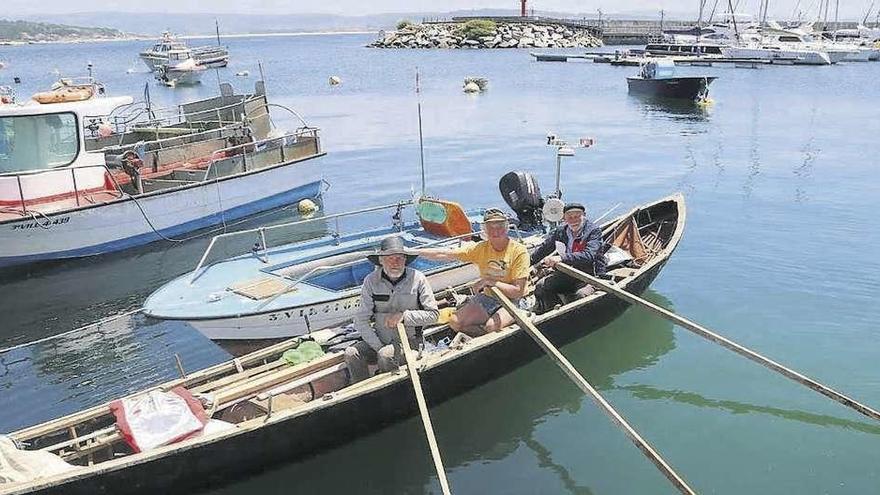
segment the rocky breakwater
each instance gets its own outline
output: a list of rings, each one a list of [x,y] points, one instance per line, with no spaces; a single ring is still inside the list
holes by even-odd
[[[401,23],[395,32],[380,33],[380,38],[367,46],[379,48],[434,48],[447,49],[470,48],[476,49],[495,48],[561,48],[602,46],[602,42],[586,29],[551,23],[507,22],[497,22],[485,20],[473,20],[466,22],[418,24]]]

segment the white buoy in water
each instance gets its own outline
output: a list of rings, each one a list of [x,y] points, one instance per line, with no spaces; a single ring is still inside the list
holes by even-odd
[[[464,85],[464,92],[469,93],[476,93],[480,92],[480,88],[478,84],[474,82],[469,82]]]
[[[235,76],[242,77],[249,77],[249,72],[248,70],[244,70],[235,73]]]
[[[317,204],[313,201],[309,199],[302,199],[298,204],[298,210],[300,214],[304,215],[310,215],[316,212],[318,208]]]
[[[329,77],[329,83],[331,86],[335,86],[340,84],[342,83],[342,79],[338,76],[333,75]]]

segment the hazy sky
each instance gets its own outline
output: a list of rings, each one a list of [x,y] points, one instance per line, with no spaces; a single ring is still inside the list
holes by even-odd
[[[2,0],[6,12],[19,15],[46,13],[59,14],[88,11],[162,12],[211,13],[283,13],[287,14],[308,13],[326,13],[350,15],[358,15],[391,12],[424,12],[482,8],[500,8],[519,9],[519,0],[331,0],[319,2],[304,0],[152,0],[148,2],[129,0],[102,0],[98,2],[72,2],[68,0],[45,0],[41,2],[30,0]],[[549,10],[576,13],[593,13],[600,8],[606,13],[640,11],[654,11],[693,12],[696,17],[699,0],[530,0],[528,6],[537,10]],[[770,16],[777,18],[792,18],[796,8],[815,17],[820,0],[770,0]],[[839,1],[841,18],[861,18],[871,4],[870,0],[831,0],[830,17],[833,17],[834,5]],[[738,12],[757,13],[759,0],[732,0],[735,5],[739,3]],[[728,0],[718,0],[719,12]],[[715,0],[708,0],[709,9]]]

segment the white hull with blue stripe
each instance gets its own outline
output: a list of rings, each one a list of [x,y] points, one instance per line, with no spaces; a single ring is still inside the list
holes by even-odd
[[[402,203],[310,220],[319,221],[388,208],[398,208],[396,225],[345,235],[334,234],[313,240],[260,249],[211,264],[204,264],[218,240],[241,236],[261,235],[278,228],[286,228],[309,220],[216,236],[196,269],[169,282],[151,295],[144,303],[144,313],[153,318],[185,321],[210,339],[229,343],[289,338],[340,325],[352,319],[359,308],[362,281],[375,267],[366,257],[384,237],[400,235],[406,245],[413,248],[429,245],[456,246],[479,231],[479,212],[466,214],[459,209],[462,221],[472,229],[451,237],[447,234],[437,234],[418,222],[402,222]],[[417,257],[412,266],[426,274],[433,289],[438,291],[474,280],[479,275],[474,265],[457,262],[439,262]],[[540,242],[542,234],[524,233],[519,237],[529,246]]]
[[[119,200],[9,221],[0,222],[0,267],[56,259],[83,257],[117,251],[184,234],[297,202],[303,198],[319,198],[322,187],[320,159],[311,159],[289,162],[250,172],[224,177],[219,179],[136,196],[124,195]]]

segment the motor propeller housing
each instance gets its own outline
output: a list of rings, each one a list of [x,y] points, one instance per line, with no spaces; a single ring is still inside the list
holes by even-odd
[[[499,182],[500,193],[507,204],[516,214],[521,228],[536,228],[541,226],[543,221],[542,210],[544,203],[537,181],[531,174],[521,171],[513,171],[504,175]]]

